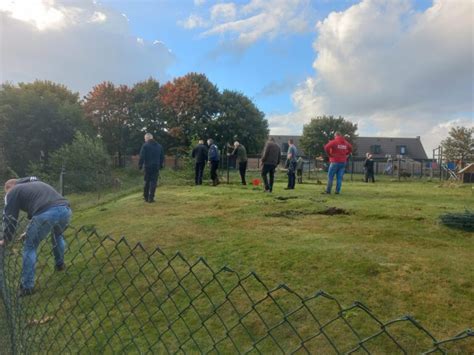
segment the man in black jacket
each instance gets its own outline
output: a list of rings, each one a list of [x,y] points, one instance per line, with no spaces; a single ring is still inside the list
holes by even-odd
[[[145,141],[141,148],[140,154],[139,167],[140,171],[144,167],[144,198],[145,202],[153,203],[159,175],[159,170],[163,168],[164,164],[164,151],[161,145],[154,140],[152,134],[146,133],[144,137]]]
[[[372,182],[373,183],[375,182],[374,175],[374,160],[372,159],[372,155],[369,153],[366,154],[366,159],[364,163],[365,175],[365,182],[367,183],[369,180],[369,178]]]
[[[192,156],[195,160],[195,184],[198,185],[202,185],[203,174],[206,163],[208,159],[208,149],[206,145],[204,144],[204,140],[199,140],[199,141],[198,145],[194,148],[192,152]]]
[[[263,179],[265,188],[264,192],[268,192],[270,193],[273,191],[274,175],[276,167],[280,164],[281,155],[281,151],[279,146],[275,142],[273,137],[270,137],[265,146],[262,156],[261,161],[263,165],[262,168],[261,175]],[[270,175],[268,180],[267,175]]]
[[[3,237],[0,241],[0,246],[13,240],[18,223],[20,210],[26,212],[30,221],[26,229],[23,251],[23,263],[20,290],[20,296],[25,296],[33,293],[35,282],[35,274],[37,255],[37,249],[41,241],[52,233],[52,246],[56,271],[65,270],[64,257],[65,244],[63,234],[69,223],[72,214],[67,200],[49,185],[40,181],[34,177],[27,178],[8,180],[5,184],[5,204],[3,214]]]

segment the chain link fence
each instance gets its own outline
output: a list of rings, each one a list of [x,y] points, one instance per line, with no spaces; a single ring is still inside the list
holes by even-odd
[[[1,295],[0,316],[0,353],[212,353],[247,353],[394,354],[430,353],[439,354],[465,354],[474,352],[474,332],[468,329],[448,339],[439,340],[411,316],[405,316],[389,321],[384,321],[378,317],[364,304],[357,302],[348,307],[343,307],[337,299],[321,290],[305,298],[284,284],[271,288],[255,273],[241,275],[227,266],[215,271],[203,258],[191,261],[181,254],[167,255],[159,248],[150,249],[140,243],[130,244],[124,237],[118,240],[98,234],[92,226],[77,229],[70,227],[66,234],[67,245],[65,259],[67,267],[64,271],[55,270],[50,241],[43,241],[38,248],[35,294],[23,297],[19,295],[22,266],[22,237],[18,235],[4,247],[0,247],[0,287]]]

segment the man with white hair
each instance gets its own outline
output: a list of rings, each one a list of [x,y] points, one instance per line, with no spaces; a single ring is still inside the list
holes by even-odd
[[[144,201],[153,204],[158,180],[159,171],[164,165],[164,152],[161,145],[153,139],[153,135],[150,133],[146,133],[144,137],[145,142],[142,146],[140,152],[139,167],[140,171],[144,166],[144,191],[143,193]]]
[[[236,156],[237,161],[239,165],[239,171],[242,185],[246,185],[246,177],[247,163],[248,159],[247,156],[247,152],[245,146],[241,144],[237,141],[235,141],[234,144],[234,149],[231,155]]]
[[[219,183],[218,173],[217,172],[220,160],[220,156],[218,148],[213,139],[208,139],[207,141],[209,148],[208,152],[208,156],[210,167],[210,171],[212,183],[213,186],[217,186]]]
[[[65,244],[63,234],[69,224],[72,213],[68,201],[51,186],[40,181],[35,176],[21,179],[11,179],[6,182],[4,188],[6,194],[3,215],[3,237],[0,241],[0,246],[13,240],[17,227],[20,210],[26,212],[30,221],[26,229],[25,240],[23,247],[23,261],[20,290],[20,296],[25,296],[33,293],[35,284],[35,273],[37,257],[37,249],[41,241],[52,233],[52,246],[56,271],[65,270],[64,255]]]

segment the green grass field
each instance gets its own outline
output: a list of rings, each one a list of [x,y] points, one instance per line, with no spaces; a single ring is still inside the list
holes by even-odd
[[[439,339],[450,337],[467,328],[472,328],[474,316],[474,262],[474,234],[445,227],[437,221],[441,213],[461,211],[474,205],[474,198],[471,186],[440,186],[439,182],[413,181],[398,182],[385,178],[375,184],[364,184],[357,175],[353,182],[345,181],[341,195],[322,195],[323,186],[316,184],[315,180],[297,186],[295,191],[285,191],[284,173],[279,173],[273,194],[266,194],[250,185],[245,187],[236,184],[237,176],[232,173],[233,184],[216,187],[191,185],[171,172],[165,172],[162,185],[157,189],[156,204],[144,203],[140,194],[141,178],[132,174],[123,177],[123,191],[104,193],[99,201],[94,194],[70,196],[74,212],[73,226],[95,226],[101,234],[107,234],[115,238],[126,237],[130,244],[141,242],[149,252],[158,245],[169,257],[179,251],[191,262],[203,256],[215,271],[226,264],[243,276],[254,270],[269,287],[284,283],[301,295],[308,296],[321,289],[336,297],[344,305],[349,305],[355,300],[363,301],[383,322],[410,313]],[[80,324],[80,339],[89,340],[87,326],[114,329],[114,324],[99,320],[108,311],[104,303],[124,305],[107,315],[121,319],[137,316],[136,324],[149,316],[147,308],[157,300],[145,298],[146,302],[133,306],[134,300],[149,287],[142,274],[125,293],[125,298],[116,298],[107,293],[99,303],[93,291],[104,285],[94,285],[94,275],[99,273],[105,277],[115,272],[114,264],[84,263],[76,260],[77,270],[69,270],[72,276],[63,284],[51,277],[48,282],[58,289],[60,300],[65,293],[62,310]],[[132,260],[129,273],[122,278],[126,286],[132,272],[153,273],[153,270],[142,271]],[[58,297],[54,290],[40,296],[33,296],[32,302]],[[97,350],[104,350],[107,334],[96,335]],[[79,321],[78,304],[86,313],[93,309],[92,319],[87,315],[87,322]],[[332,207],[343,209],[347,214],[326,215],[321,213]],[[131,334],[128,329],[122,329],[119,347]],[[111,281],[110,289],[123,289],[118,272],[119,280]],[[74,337],[77,332],[73,322],[66,321]],[[76,277],[92,282],[85,285],[75,282]],[[97,255],[107,255],[107,249],[100,249]],[[379,352],[392,352],[381,345]],[[43,338],[40,330],[33,337]],[[164,297],[162,287],[157,293]],[[70,286],[74,291],[64,290]]]
[[[133,242],[143,242],[146,247],[160,246],[168,255],[180,251],[190,258],[204,257],[215,269],[227,264],[242,274],[253,270],[270,284],[285,283],[302,294],[308,295],[319,289],[329,292],[346,304],[359,300],[369,305],[379,315],[387,319],[408,313],[413,315],[437,335],[443,337],[473,325],[474,313],[474,262],[474,236],[467,232],[450,229],[439,224],[438,217],[441,213],[460,211],[474,206],[474,197],[470,186],[456,187],[440,187],[438,182],[393,182],[388,179],[372,184],[346,181],[341,195],[321,195],[322,188],[313,181],[299,186],[293,191],[284,191],[284,174],[281,172],[273,194],[266,194],[250,186],[242,187],[236,183],[217,187],[203,186],[172,185],[172,178],[167,178],[158,190],[156,204],[145,204],[139,193],[133,193],[98,206],[75,210],[74,225],[95,225],[99,231],[118,237],[123,235]],[[316,214],[329,207],[337,207],[346,210],[350,215],[326,215]]]

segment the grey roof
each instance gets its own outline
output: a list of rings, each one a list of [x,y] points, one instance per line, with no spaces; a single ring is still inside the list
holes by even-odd
[[[391,155],[393,156],[398,155],[397,146],[406,146],[406,152],[405,156],[417,160],[428,159],[428,158],[419,137],[414,138],[392,137],[357,137],[355,142],[357,149],[355,156],[358,157],[363,157],[367,152],[371,152],[371,147],[375,145],[380,145],[380,154],[372,154],[374,158],[383,158],[387,155]]]
[[[419,137],[414,138],[394,137],[357,137],[355,141],[356,150],[355,157],[365,157],[366,152],[371,152],[371,147],[375,145],[380,145],[380,154],[372,154],[374,158],[384,158],[388,155],[396,156],[398,153],[397,146],[406,146],[406,152],[405,156],[417,160],[426,160],[428,158]],[[271,135],[275,140],[275,141],[282,149],[282,153],[284,153],[283,144],[288,142],[288,139],[292,138],[299,151],[299,154],[304,155],[303,151],[299,144],[301,136],[295,135]]]

